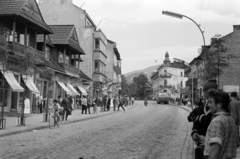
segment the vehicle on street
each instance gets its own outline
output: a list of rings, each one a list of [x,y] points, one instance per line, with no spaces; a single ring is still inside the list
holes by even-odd
[[[157,98],[157,103],[160,104],[162,102],[166,104],[170,103],[169,102],[169,96],[165,93],[158,93]]]

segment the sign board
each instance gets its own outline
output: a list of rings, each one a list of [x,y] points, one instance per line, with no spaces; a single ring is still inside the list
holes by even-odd
[[[227,85],[223,86],[223,91],[225,92],[232,93],[230,92],[235,92],[239,93],[239,86],[233,85]]]

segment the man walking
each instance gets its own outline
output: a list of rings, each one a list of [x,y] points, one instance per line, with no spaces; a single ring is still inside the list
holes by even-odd
[[[193,123],[192,133],[191,134],[192,138],[197,146],[195,150],[195,159],[200,159],[204,158],[203,152],[204,148],[204,141],[206,134],[207,129],[211,121],[212,117],[212,115],[208,107],[208,101],[202,106],[200,106],[196,108],[192,111],[188,117],[188,121]],[[216,80],[208,80],[204,85],[203,87],[203,91],[205,99],[208,100],[208,90],[211,89],[217,89],[217,87]]]
[[[119,111],[120,106],[124,111],[125,113],[125,110],[123,104],[123,98],[121,97],[119,97],[119,101],[118,110]]]
[[[91,114],[90,109],[92,105],[91,98],[89,95],[87,99],[87,104],[88,114]]]
[[[83,95],[82,104],[82,114],[84,114],[84,111],[86,115],[87,113],[87,100],[85,95]]]
[[[116,111],[116,95],[113,100],[113,110]]]
[[[237,100],[237,92],[232,92],[231,95],[231,101],[229,107],[230,116],[233,118],[237,128],[238,134],[238,139],[239,137],[239,133],[240,117],[240,101]],[[239,147],[239,140],[237,140],[237,143]]]

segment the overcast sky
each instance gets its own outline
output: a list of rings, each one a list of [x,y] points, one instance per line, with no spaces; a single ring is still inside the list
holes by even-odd
[[[136,70],[143,69],[150,66],[161,64],[164,59],[165,52],[168,52],[170,56],[170,61],[174,58],[178,58],[188,62],[198,55],[198,50],[203,44],[202,36],[196,25],[191,21],[185,18],[181,19],[173,18],[168,16],[162,15],[162,11],[170,11],[183,14],[192,18],[198,23],[205,32],[206,45],[210,44],[210,38],[217,34],[226,35],[233,31],[233,25],[240,25],[240,0],[73,0],[73,3],[85,10],[86,10],[97,26],[102,19],[102,21],[99,26],[110,40],[117,42],[117,46],[122,59],[122,73],[124,74]]]

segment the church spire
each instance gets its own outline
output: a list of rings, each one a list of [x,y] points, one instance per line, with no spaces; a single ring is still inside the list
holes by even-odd
[[[169,55],[167,51],[165,55],[165,60],[163,61],[165,65],[166,64],[170,64]]]

